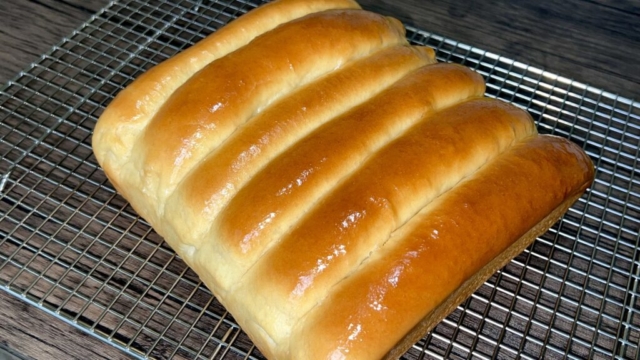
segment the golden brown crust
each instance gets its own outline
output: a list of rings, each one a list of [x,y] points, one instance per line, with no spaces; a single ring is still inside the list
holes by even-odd
[[[550,228],[563,216],[573,203],[581,197],[582,193],[579,192],[566,200],[546,217],[516,241],[508,248],[487,264],[472,277],[463,283],[459,288],[446,298],[442,303],[429,313],[400,340],[394,346],[384,357],[385,360],[398,359],[412,346],[422,338],[440,322],[452,312],[474,292],[479,288],[494,274],[500,269],[507,265],[511,260],[520,254],[539,236],[543,234]]]
[[[119,150],[130,148],[132,142],[129,134],[124,131],[113,133],[113,129],[123,126],[131,127],[145,125],[169,96],[181,85],[195,73],[211,62],[245,45],[256,37],[282,24],[309,14],[331,9],[356,9],[360,7],[354,0],[277,0],[252,11],[221,28],[204,39],[147,71],[119,93],[106,110],[96,128],[94,136],[98,138],[94,146],[98,154],[105,155],[115,147]],[[118,161],[118,158],[107,158],[103,156],[102,161]],[[100,146],[104,143],[110,144],[108,149]],[[114,154],[120,156],[129,154],[125,152]],[[100,140],[102,136],[108,137],[108,140]],[[138,131],[134,131],[134,138]]]
[[[506,250],[568,199],[584,191],[593,178],[593,165],[586,155],[575,145],[563,139],[549,136],[537,136],[514,147],[488,164],[473,175],[431,203],[402,228],[352,276],[340,283],[337,289],[298,323],[291,340],[292,358],[302,359],[304,353],[314,353],[319,358],[329,358],[342,354],[351,358],[381,358],[427,315],[439,306],[462,285],[480,273],[481,269]]]
[[[92,144],[95,155],[107,175],[117,188],[130,202],[133,207],[158,228],[161,224],[156,218],[157,207],[152,198],[140,193],[141,184],[136,173],[141,169],[123,169],[129,165],[134,145],[148,123],[168,98],[183,84],[206,65],[244,46],[256,37],[273,29],[279,25],[318,12],[333,9],[358,9],[359,5],[353,0],[277,0],[258,8],[233,21],[196,44],[145,72],[118,94],[101,115],[93,133]]]
[[[486,99],[475,99],[455,106],[425,118],[372,156],[351,175],[338,184],[285,234],[279,240],[277,245],[260,259],[242,279],[241,284],[232,290],[235,309],[242,313],[241,305],[254,309],[261,303],[273,304],[275,309],[268,312],[253,312],[253,320],[263,324],[263,328],[278,342],[283,342],[280,338],[290,336],[287,328],[329,293],[332,286],[357,268],[360,263],[386,241],[390,233],[401,226],[424,206],[521,139],[536,134],[533,122],[528,114],[505,103]]]
[[[130,196],[143,199],[143,203],[156,205],[146,209],[145,213],[160,232],[164,234],[164,222],[155,220],[162,218],[167,197],[174,191],[177,184],[210,152],[217,147],[239,126],[251,120],[274,102],[323,75],[340,67],[344,64],[386,47],[406,43],[402,26],[397,22],[379,15],[359,10],[348,9],[319,12],[288,22],[258,37],[245,46],[207,65],[172,94],[148,123],[133,147],[131,159],[121,170],[127,182],[140,190],[136,193],[128,192]]]
[[[435,62],[433,49],[403,45],[382,50],[370,56],[347,65],[283,98],[266,109],[245,125],[240,127],[189,174],[167,201],[166,211],[175,215],[167,220],[174,232],[184,234],[181,241],[195,246],[205,240],[204,232],[209,230],[211,222],[244,184],[270,161],[284,151],[295,142],[331,119],[376,95],[414,69]]]
[[[169,97],[147,125],[133,150],[135,167],[142,170],[142,176],[146,178],[145,191],[162,201],[173,191],[175,185],[211,151],[221,144],[235,129],[250,120],[274,102],[299,88],[355,59],[361,58],[385,47],[406,43],[402,26],[397,22],[373,13],[350,9],[319,12],[286,23],[256,38],[245,46],[207,65],[181,86]]]
[[[438,64],[423,67],[409,74],[389,88],[360,106],[324,125],[288,149],[286,154],[275,159],[240,190],[216,220],[216,224],[229,251],[246,255],[264,248],[272,239],[277,237],[311,205],[338,181],[349,174],[367,157],[428,114],[482,94],[484,90],[482,79],[475,73],[464,67],[448,64]]]
[[[93,142],[96,156],[113,184],[191,266],[268,358],[324,358],[330,355],[364,358],[394,357],[434,325],[489,276],[560,216],[594,177],[592,164],[580,149],[563,140],[547,136],[537,137],[529,115],[505,103],[479,98],[485,90],[482,78],[464,66],[434,63],[433,50],[408,46],[399,21],[363,11],[351,0],[277,0],[241,18],[140,77],[113,101],[96,126]]]
[[[229,289],[281,235],[304,214],[311,204],[332,188],[335,182],[346,176],[378,148],[421,119],[425,115],[469,98],[480,96],[485,88],[481,76],[459,65],[438,64],[426,66],[412,72],[376,96],[359,106],[325,124],[289,148],[285,153],[269,162],[267,166],[259,172],[236,194],[213,222],[210,233],[204,236],[210,241],[203,243],[193,262],[205,272],[213,274],[215,283],[211,284],[221,296]]]

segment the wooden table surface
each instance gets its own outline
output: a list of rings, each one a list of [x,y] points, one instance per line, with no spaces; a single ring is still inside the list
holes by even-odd
[[[463,0],[360,0],[361,4],[366,8],[397,17],[406,23],[561,75],[633,99],[640,99],[640,2],[631,0],[550,0],[536,1],[514,0],[469,1]],[[6,83],[32,62],[107,4],[109,0],[2,0],[0,7],[0,83]],[[127,358],[126,354],[23,302],[0,290],[0,348],[18,358],[33,359],[114,359]]]

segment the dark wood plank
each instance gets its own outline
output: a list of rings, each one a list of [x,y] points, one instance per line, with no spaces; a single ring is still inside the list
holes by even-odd
[[[0,64],[0,84],[4,84],[31,63],[37,61],[40,56],[67,35],[107,4],[108,0],[13,0],[9,1],[0,1],[0,13],[2,17],[0,24]]]
[[[361,4],[366,8],[395,16],[410,24],[550,71],[630,98],[640,98],[640,64],[636,59],[640,43],[640,8],[636,1],[586,0],[550,0],[535,2],[523,0],[514,1],[500,0],[467,2],[458,0],[437,1],[433,0],[360,0]],[[4,83],[31,62],[106,4],[108,0],[21,0],[13,2],[0,2],[0,13],[15,14],[0,23],[0,45],[5,50],[0,52],[0,83]]]
[[[0,83],[4,83],[35,61],[45,52],[107,4],[109,0],[19,0],[17,1],[0,1],[0,16],[4,19],[0,23]],[[0,347],[21,358],[38,359],[129,359],[127,355],[116,348],[109,345],[12,296],[0,290]]]
[[[433,0],[360,0],[365,8],[391,15],[417,27],[529,64],[584,83],[632,98],[640,98],[640,63],[636,59],[640,48],[640,16],[632,1],[618,3],[605,1],[565,0],[532,1],[520,0],[463,1],[453,0],[437,1]]]
[[[130,357],[116,348],[108,345],[99,340],[52,316],[39,309],[28,304],[0,290],[0,343],[0,347],[7,348],[13,353],[35,359],[129,359]]]
[[[640,2],[636,0],[586,0],[595,3],[618,10],[624,13],[630,13],[638,15],[640,14]]]

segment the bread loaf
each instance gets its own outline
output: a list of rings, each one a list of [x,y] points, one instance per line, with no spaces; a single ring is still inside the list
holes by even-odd
[[[433,50],[409,45],[399,21],[359,9],[355,2],[344,0],[276,0],[244,15],[183,52],[147,71],[119,94],[101,115],[92,137],[95,155],[113,185],[200,277],[269,359],[372,359],[399,356],[494,273],[552,225],[585,190],[593,179],[593,165],[581,149],[563,138],[538,135],[529,114],[502,101],[484,98],[484,82],[477,73],[458,65],[436,63]]]

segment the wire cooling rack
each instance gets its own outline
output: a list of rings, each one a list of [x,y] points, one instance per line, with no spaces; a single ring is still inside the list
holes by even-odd
[[[134,357],[193,359],[212,358],[262,358],[261,354],[194,274],[113,189],[97,165],[89,143],[96,120],[113,96],[143,71],[199,40],[260,2],[220,0],[204,4],[198,1],[115,1],[8,84],[0,92],[0,288],[120,348]],[[640,357],[640,254],[638,250],[640,222],[640,171],[638,167],[640,140],[640,104],[424,31],[409,28],[408,35],[412,42],[435,47],[440,60],[461,63],[479,71],[488,82],[487,95],[512,102],[528,110],[535,117],[540,132],[564,136],[583,146],[597,166],[597,179],[592,187],[552,229],[498,273],[405,355],[405,359],[436,358],[564,358],[627,359]]]

